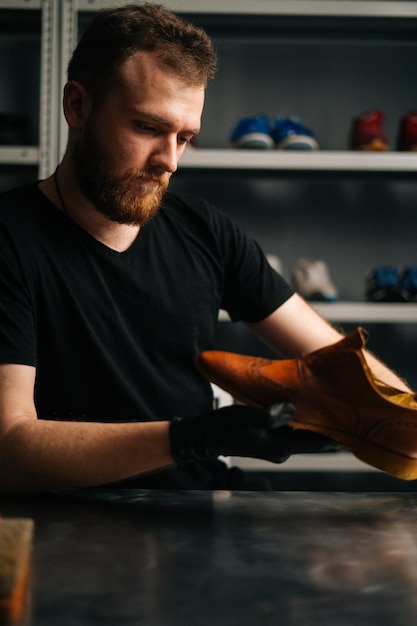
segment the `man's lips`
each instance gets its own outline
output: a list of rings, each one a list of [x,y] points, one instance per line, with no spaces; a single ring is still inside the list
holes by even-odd
[[[165,178],[145,177],[141,179],[142,184],[147,185],[154,187],[157,187],[166,185],[167,181]]]

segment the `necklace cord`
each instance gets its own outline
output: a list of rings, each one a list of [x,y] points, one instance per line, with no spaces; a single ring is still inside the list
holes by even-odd
[[[57,174],[59,167],[58,165],[53,175],[54,183],[62,208],[65,214],[69,217],[69,213],[66,205],[64,201],[60,187],[58,182],[58,178]]]

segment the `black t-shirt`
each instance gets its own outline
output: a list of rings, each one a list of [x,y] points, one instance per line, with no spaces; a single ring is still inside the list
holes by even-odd
[[[55,207],[34,184],[0,195],[0,362],[28,364],[37,367],[35,401],[39,418],[96,421],[138,421],[168,419],[174,415],[191,415],[211,409],[211,387],[195,370],[194,359],[200,351],[212,348],[219,308],[227,310],[233,320],[260,321],[284,302],[293,292],[286,282],[269,267],[258,245],[244,235],[229,217],[199,198],[167,194],[158,215],[142,229],[133,245],[126,252],[118,253],[100,243]]]

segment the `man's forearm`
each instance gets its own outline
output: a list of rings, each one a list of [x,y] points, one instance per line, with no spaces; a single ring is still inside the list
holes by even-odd
[[[298,294],[295,294],[268,317],[255,324],[247,324],[250,330],[256,334],[261,340],[285,358],[297,358],[335,343],[343,339],[343,334],[317,313],[310,304],[301,298]],[[369,351],[365,349],[365,354],[367,362],[374,375],[383,382],[388,385],[404,391],[411,391],[407,384],[386,365],[379,360]]]
[[[170,450],[169,437],[169,422],[124,423],[120,424],[94,423],[84,422],[80,423],[62,422],[46,420],[22,419],[7,431],[0,440],[0,489],[20,491],[45,490],[96,485],[118,481],[132,476],[168,466],[174,463]]]

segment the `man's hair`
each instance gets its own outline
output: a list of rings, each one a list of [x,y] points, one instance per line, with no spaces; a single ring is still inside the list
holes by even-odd
[[[216,70],[216,54],[211,40],[202,29],[184,20],[171,11],[158,4],[147,2],[140,4],[131,4],[116,8],[106,9],[99,11],[79,41],[68,66],[68,80],[75,80],[83,84],[97,104],[117,82],[119,68],[128,59],[138,51],[157,52],[162,61],[169,67],[187,84],[193,86],[206,86],[209,80],[214,77]]]

